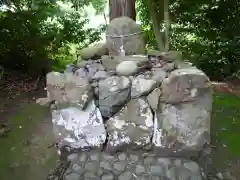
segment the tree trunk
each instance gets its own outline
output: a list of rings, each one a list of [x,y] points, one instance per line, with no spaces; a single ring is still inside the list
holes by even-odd
[[[169,10],[168,11],[169,5],[169,0],[164,0],[164,15],[165,27],[165,31],[164,29],[165,33],[165,50],[168,51],[169,51],[169,35],[170,25]]]
[[[151,16],[153,25],[154,31],[155,36],[158,48],[161,51],[165,51],[165,48],[162,37],[162,33],[160,31],[161,27],[160,24],[161,22],[158,17],[156,9],[156,6],[153,0],[146,0],[147,3],[149,8],[150,16]]]
[[[122,16],[126,16],[129,17],[135,21],[136,21],[136,11],[135,4],[136,0],[109,0],[109,12],[110,10],[109,17],[110,21],[114,19]]]

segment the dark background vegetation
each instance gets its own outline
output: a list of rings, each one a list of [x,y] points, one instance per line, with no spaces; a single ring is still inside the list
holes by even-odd
[[[104,0],[92,0],[76,1],[79,3],[73,3],[73,11],[69,12],[63,11],[55,1],[49,1],[37,0],[33,1],[27,0],[15,0],[11,1],[7,0],[1,0],[0,3],[12,10],[0,11],[0,48],[0,65],[6,68],[16,68],[25,72],[32,72],[36,73],[46,59],[54,59],[54,69],[63,69],[67,63],[73,62],[76,52],[72,50],[73,45],[79,49],[99,40],[103,29],[98,27],[94,29],[83,27],[89,21],[85,16],[82,9],[84,5],[92,4],[96,8],[99,13],[103,12]],[[177,50],[182,51],[184,58],[188,59],[201,69],[213,80],[223,80],[229,77],[240,77],[240,46],[239,42],[240,34],[240,1],[234,0],[230,1],[220,0],[174,0],[169,0],[169,10],[171,26],[169,33],[170,41],[170,50]],[[148,48],[157,48],[150,11],[153,10],[147,6],[148,0],[137,0],[137,12],[145,33]],[[155,10],[158,16],[158,20],[161,30],[164,24],[163,19],[163,0],[150,0],[148,1],[155,4]],[[62,2],[72,2],[66,0]]]

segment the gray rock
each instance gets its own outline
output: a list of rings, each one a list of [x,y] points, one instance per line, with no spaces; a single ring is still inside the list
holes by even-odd
[[[106,71],[99,71],[97,72],[96,72],[92,78],[92,80],[96,80],[105,79],[110,76],[108,74]]]
[[[71,106],[77,107],[81,109],[85,108],[85,107],[93,98],[93,94],[92,89],[90,85],[86,79],[80,78],[75,75],[71,73],[66,73],[64,74],[53,72],[47,74],[47,89],[50,101],[55,101],[57,106],[60,108],[63,108]]]
[[[134,79],[132,83],[131,92],[131,97],[133,98],[137,98],[141,96],[145,95],[152,91],[156,86],[156,81],[147,79],[139,78],[138,77]]]
[[[75,75],[82,78],[87,79],[90,81],[94,79],[98,79],[100,78],[101,80],[102,76],[104,76],[107,74],[104,74],[104,68],[102,64],[97,61],[87,61],[87,63],[85,63],[84,67],[80,68],[79,69],[75,71]]]
[[[169,169],[167,173],[169,178],[175,180],[187,180],[187,178],[189,178],[194,175],[189,169],[182,167],[173,167]]]
[[[176,69],[178,67],[174,64],[176,63],[170,62],[172,63],[167,63],[162,66],[161,68],[166,72],[170,72]]]
[[[107,44],[109,52],[109,55],[114,56],[118,56],[119,54],[120,47],[123,45],[125,52],[125,55],[144,54],[145,54],[145,45],[143,35],[141,32],[142,31],[140,25],[136,24],[136,22],[131,19],[132,18],[122,16],[111,21],[107,28],[106,33]],[[121,38],[117,38],[113,36],[119,36],[120,34],[122,35],[126,35],[124,38],[123,44]],[[136,35],[132,36],[127,36],[127,35],[131,34],[135,34]]]
[[[78,109],[74,107],[66,108],[67,109],[56,110],[52,111],[52,119],[54,131],[57,137],[60,138],[60,146],[67,145],[74,149],[98,148],[101,148],[106,139],[106,133],[103,122],[101,114],[97,107],[92,100],[88,105],[84,111]]]
[[[99,154],[100,153],[95,153],[91,155],[90,159],[94,161],[99,161],[99,157],[100,159]]]
[[[181,166],[183,163],[181,159],[174,159],[173,162],[174,165],[177,166]]]
[[[103,117],[110,117],[120,110],[125,103],[129,100],[130,96],[130,84],[131,84],[129,79],[125,77],[112,76],[104,80],[100,80],[99,83],[99,108]]]
[[[141,165],[137,165],[136,168],[135,173],[136,171],[137,176],[138,175],[145,173],[145,167]]]
[[[163,165],[167,167],[170,165],[172,165],[171,159],[169,158],[157,158],[157,163]]]
[[[77,161],[79,156],[78,155],[77,153],[72,153],[74,154],[70,154],[68,157],[68,161]]]
[[[159,84],[161,84],[163,81],[167,76],[167,72],[160,68],[152,68],[152,75],[153,73],[152,78],[154,80]]]
[[[126,160],[127,157],[125,153],[122,153],[118,155],[118,159],[122,161]]]
[[[114,169],[115,169],[121,172],[124,172],[125,169],[127,164],[126,163],[125,161],[121,161],[119,162],[115,162],[114,165]]]
[[[184,168],[185,166],[186,168],[191,170],[193,173],[197,173],[200,174],[200,168],[198,164],[194,162],[190,161],[189,162],[185,162],[184,164]]]
[[[138,69],[137,63],[133,61],[125,61],[121,62],[116,68],[116,71],[118,75],[129,76],[130,76],[136,73]]]
[[[150,168],[150,172],[152,175],[161,176],[165,176],[166,174],[166,167],[163,165],[151,165]]]
[[[101,163],[100,161],[100,167],[106,170],[111,170],[112,168],[111,164],[110,163],[106,161],[102,161]]]
[[[76,172],[80,171],[82,168],[82,166],[76,163],[72,165],[72,169]]]
[[[79,157],[79,161],[81,162],[85,162],[87,159],[87,155],[85,153],[81,153]]]
[[[117,151],[121,151],[121,148],[128,149],[132,149],[141,148],[149,144],[150,144],[150,140],[152,135],[153,125],[153,116],[150,108],[146,101],[142,99],[133,99],[115,115],[108,120],[106,124],[106,128],[108,133],[108,140],[106,148],[107,151],[112,153]]]
[[[102,59],[102,63],[104,67],[107,71],[116,71],[116,68],[121,61],[120,61],[117,59],[113,59],[112,57],[108,56],[103,56]]]
[[[115,157],[111,155],[106,153],[102,153],[103,159],[107,161],[112,160],[115,158]]]
[[[126,172],[122,173],[119,177],[118,180],[131,180],[132,178],[132,173],[130,172]]]
[[[102,174],[101,180],[114,180],[114,175],[111,173],[107,173],[103,175]]]
[[[159,103],[161,92],[162,91],[158,88],[156,88],[147,96],[147,100],[149,104],[153,111],[157,111]]]
[[[163,102],[175,104],[181,102],[191,101],[195,100],[205,94],[210,94],[212,93],[211,88],[211,82],[209,79],[202,71],[195,68],[188,68],[186,69],[179,69],[172,72],[168,78],[163,81],[161,88],[162,89],[161,100]]]
[[[129,160],[133,162],[137,162],[139,159],[139,157],[138,156],[134,154],[130,154],[129,156]]]
[[[96,173],[90,172],[85,172],[84,175],[84,177],[89,178],[92,180],[93,180],[96,179],[94,180],[100,179],[94,174]]]
[[[99,166],[97,162],[87,162],[85,165],[85,169],[88,171],[92,172],[96,172]]]
[[[156,159],[153,157],[145,157],[144,160],[144,165],[147,165],[154,164]]]
[[[157,147],[156,151],[163,152],[168,156],[173,156],[180,155],[185,157],[196,156],[199,151],[203,148],[204,144],[210,142],[210,132],[211,110],[211,96],[207,95],[202,97],[195,101],[191,102],[173,105],[164,103],[160,104],[160,108],[156,115],[154,122],[154,128],[153,143],[155,147]],[[169,146],[171,148],[165,148]]]
[[[80,176],[80,175],[75,173],[71,173],[65,176],[65,180],[79,180]]]

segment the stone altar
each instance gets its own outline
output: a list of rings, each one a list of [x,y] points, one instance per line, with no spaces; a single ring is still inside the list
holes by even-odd
[[[107,41],[109,53],[114,56],[105,55],[96,60],[89,59],[68,67],[64,73],[51,72],[47,76],[47,88],[49,101],[54,102],[51,111],[55,134],[59,141],[60,149],[68,147],[65,156],[65,161],[72,161],[64,176],[64,180],[96,179],[109,180],[117,179],[122,180],[140,179],[191,180],[189,179],[199,180],[203,179],[199,165],[191,160],[192,157],[197,157],[206,144],[210,144],[210,127],[212,104],[212,94],[211,83],[208,77],[200,70],[183,61],[177,52],[170,52],[164,53],[156,51],[141,55],[144,51],[140,50],[142,45],[130,52],[125,46],[126,56],[117,56],[117,48],[112,48],[111,42]],[[110,23],[107,33],[112,32]]]

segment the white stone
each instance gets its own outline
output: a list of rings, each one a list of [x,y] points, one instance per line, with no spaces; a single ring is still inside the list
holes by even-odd
[[[116,70],[119,75],[128,76],[132,75],[136,73],[138,69],[137,62],[131,61],[124,61],[120,63],[116,68]]]

